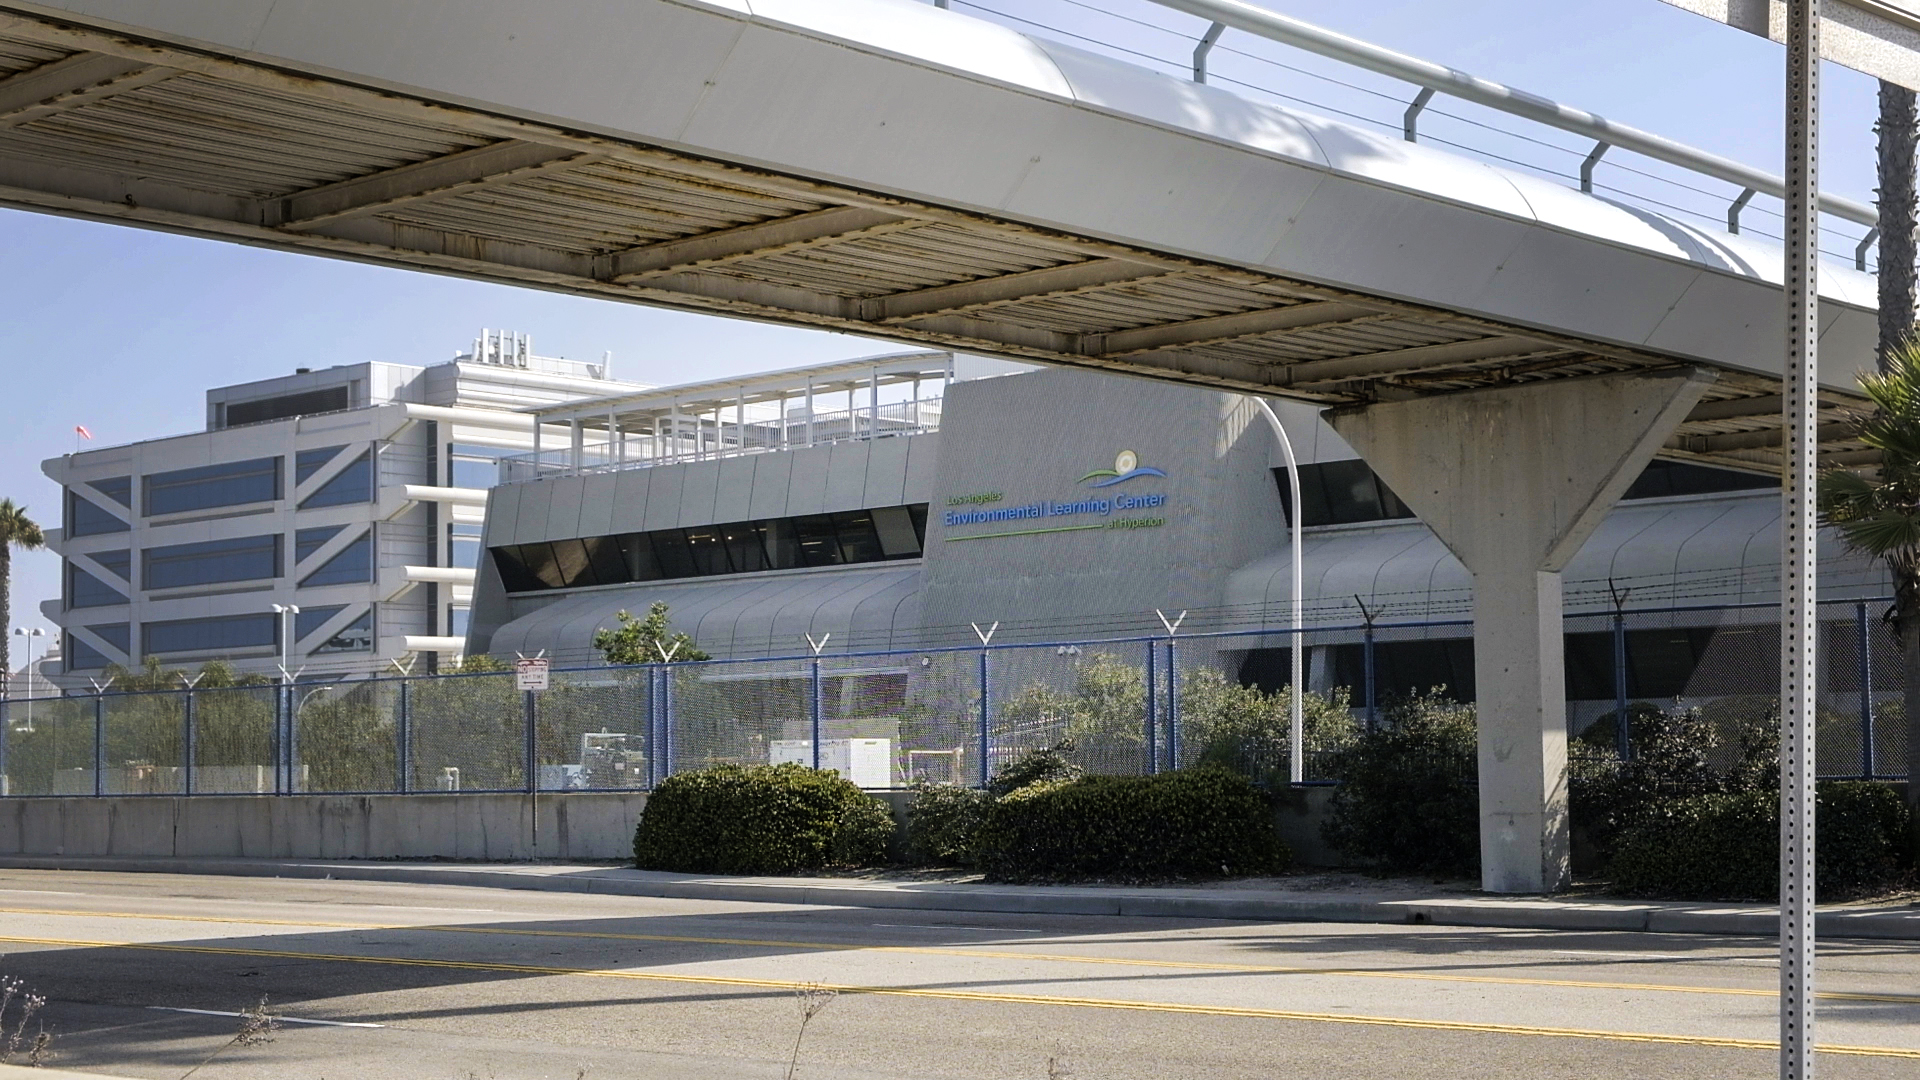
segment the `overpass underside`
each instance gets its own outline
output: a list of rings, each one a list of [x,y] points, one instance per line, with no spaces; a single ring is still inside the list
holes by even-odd
[[[0,205],[641,303],[827,328],[889,339],[1347,406],[1576,377],[1696,366],[1661,355],[1181,257],[429,101],[39,19],[0,14]],[[1660,456],[1751,470],[1778,469],[1781,439],[1778,380],[1725,369],[1660,451]],[[1859,400],[1831,390],[1823,398],[1823,462],[1868,465],[1876,455],[1849,439],[1844,416]]]

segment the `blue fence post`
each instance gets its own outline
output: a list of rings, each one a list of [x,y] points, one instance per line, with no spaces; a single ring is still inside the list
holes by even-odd
[[[1860,713],[1862,729],[1861,779],[1872,780],[1876,772],[1875,747],[1875,721],[1873,697],[1871,635],[1867,604],[1863,601],[1856,604],[1856,631]]]
[[[288,714],[291,710],[292,686],[284,680],[276,687],[271,747],[274,769],[274,794],[285,795],[290,775],[290,765],[287,760],[288,748]]]
[[[105,795],[105,780],[104,773],[106,754],[106,742],[104,694],[96,692],[94,716],[95,726],[93,756],[94,793],[97,797]]]
[[[821,768],[822,752],[822,733],[823,689],[820,660],[817,653],[810,662],[810,683],[809,706],[811,760],[811,767],[817,770]]]
[[[1168,695],[1167,728],[1168,768],[1176,771],[1180,766],[1180,723],[1179,702],[1180,678],[1176,655],[1175,639],[1169,638],[1166,645]]]
[[[985,789],[990,781],[990,735],[991,691],[989,649],[983,648],[979,658],[979,754],[978,775],[980,788]]]
[[[659,781],[661,752],[660,739],[660,702],[658,666],[649,664],[646,669],[648,681],[646,725],[647,735],[647,786],[649,790],[657,786]]]
[[[1617,753],[1621,761],[1627,760],[1631,755],[1630,735],[1627,705],[1627,678],[1626,635],[1624,614],[1617,608],[1613,618],[1612,650],[1615,699],[1616,745]]]
[[[526,689],[523,693],[523,731],[524,789],[529,794],[536,793],[538,785],[538,761],[536,728],[537,710],[536,691]]]
[[[1369,618],[1365,628],[1363,642],[1363,676],[1366,699],[1365,722],[1368,731],[1374,731],[1377,725],[1378,710],[1375,653],[1375,636],[1371,618]]]
[[[183,726],[183,794],[190,796],[195,794],[194,774],[195,770],[197,733],[196,728],[196,699],[194,691],[190,688],[184,691]]]
[[[10,699],[0,695],[0,798],[11,794],[9,775],[7,770],[8,744],[12,728],[11,705]],[[31,691],[31,681],[29,681],[29,694]]]
[[[670,778],[676,769],[676,722],[673,686],[673,669],[670,662],[663,665],[661,671],[661,704],[663,757],[662,762],[662,779]]]
[[[411,793],[412,786],[411,679],[402,678],[399,683],[398,696],[398,715],[396,725],[397,746],[396,750],[397,788],[400,793]]]
[[[1154,642],[1149,641],[1146,646],[1145,693],[1145,771],[1149,776],[1157,773],[1158,756],[1157,751],[1158,734],[1157,729],[1158,683],[1157,676],[1157,648]]]

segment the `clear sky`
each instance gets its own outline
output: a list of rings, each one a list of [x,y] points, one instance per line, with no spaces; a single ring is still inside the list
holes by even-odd
[[[44,526],[59,525],[59,491],[38,470],[41,459],[74,450],[76,423],[90,427],[99,446],[183,433],[203,426],[206,387],[369,359],[421,364],[448,359],[486,326],[531,333],[537,352],[591,360],[611,349],[617,377],[658,384],[856,356],[884,347],[861,339],[542,293],[0,209],[0,305],[7,333],[0,344],[6,423],[0,430],[0,494],[25,503]],[[1781,48],[1652,0],[1257,0],[1292,16],[1559,100],[1777,173],[1781,169]],[[1142,0],[953,0],[954,11],[1174,71],[1183,69],[1202,22]],[[1408,87],[1230,31],[1209,64],[1217,83],[1323,115],[1355,114],[1397,130]],[[1872,201],[1874,82],[1828,64],[1824,89],[1823,189]],[[1438,100],[1422,129],[1434,137],[1562,175],[1575,172],[1585,144],[1508,117]],[[1727,187],[1617,154],[1597,174],[1605,195],[1662,202],[1717,221],[1724,213]],[[39,602],[58,595],[58,560],[42,552],[14,559],[14,623],[40,625]],[[1759,198],[1747,218],[1753,231],[1778,232],[1778,216]],[[1822,246],[1850,257],[1852,240],[1835,233]]]

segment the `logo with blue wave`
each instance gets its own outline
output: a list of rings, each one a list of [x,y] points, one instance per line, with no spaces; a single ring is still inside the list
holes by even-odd
[[[1094,470],[1081,477],[1078,483],[1092,481],[1089,486],[1095,488],[1105,488],[1141,477],[1166,477],[1167,473],[1157,468],[1139,465],[1138,454],[1131,450],[1124,450],[1116,456],[1113,468]]]

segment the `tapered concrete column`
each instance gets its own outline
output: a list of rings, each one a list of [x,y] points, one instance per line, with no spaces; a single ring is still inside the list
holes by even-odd
[[[1561,571],[1698,401],[1714,376],[1687,370],[1660,374],[1625,374],[1550,381],[1330,411],[1326,419],[1474,575],[1475,671],[1483,889],[1503,893],[1548,892],[1565,886],[1569,873]]]

